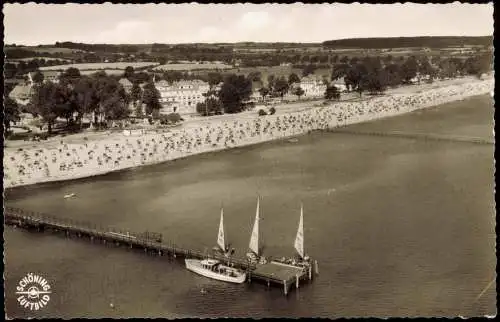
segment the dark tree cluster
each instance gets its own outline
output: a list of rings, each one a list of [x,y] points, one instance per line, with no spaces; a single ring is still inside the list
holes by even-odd
[[[4,66],[4,75],[5,79],[19,78],[30,72],[34,72],[41,67],[61,65],[67,63],[63,60],[55,59],[55,60],[40,58],[35,58],[27,61],[21,60],[15,63],[11,62],[6,62]]]
[[[7,96],[6,95],[4,102],[3,118],[4,134],[8,133],[10,129],[10,124],[14,122],[14,124],[20,120],[20,109],[16,101],[11,98]]]
[[[446,36],[442,37],[427,36],[429,37],[399,37],[377,38],[362,38],[348,39],[332,40],[323,42],[323,46],[333,49],[334,48],[356,48],[360,49],[373,48],[395,48],[418,47],[438,48],[455,47],[460,47],[465,43],[469,45],[488,46],[493,43],[493,37],[490,36],[478,37]]]
[[[137,53],[141,48],[136,45],[130,45],[122,44],[118,45],[112,44],[87,44],[83,43],[63,42],[56,42],[54,47],[61,48],[66,48],[85,51],[92,52],[110,52],[133,53]]]
[[[379,58],[381,57],[368,57],[360,58],[354,57],[350,60],[342,60],[333,66],[331,76],[331,80],[337,80],[343,78],[348,91],[357,91],[360,95],[364,92],[377,93],[381,93],[387,88],[411,83],[415,81],[419,83],[423,80],[430,82],[437,78],[443,79],[469,75],[479,76],[492,70],[492,59],[490,55],[486,54],[480,54],[464,60],[456,57],[444,58],[435,57],[431,59],[426,56],[417,57],[411,56],[405,59],[397,59],[395,60],[391,57]]]
[[[249,99],[252,92],[252,84],[251,80],[242,75],[231,74],[226,77],[218,94],[218,98],[221,103],[225,113],[236,113],[241,112],[244,108],[243,102]]]
[[[34,94],[29,104],[29,111],[35,116],[41,116],[43,120],[47,125],[50,134],[57,118],[62,118],[66,119],[68,127],[71,124],[77,124],[81,126],[82,118],[86,115],[94,112],[94,122],[100,125],[103,121],[125,119],[129,114],[128,103],[130,99],[121,84],[113,77],[108,76],[103,72],[99,72],[89,76],[81,76],[78,69],[71,68],[67,70],[61,75],[59,83],[45,82],[39,82],[34,85]]]
[[[205,101],[201,103],[198,103],[196,107],[197,113],[198,113],[203,116],[215,115],[219,115],[222,114],[222,110],[223,110],[221,102],[215,97],[207,97]]]

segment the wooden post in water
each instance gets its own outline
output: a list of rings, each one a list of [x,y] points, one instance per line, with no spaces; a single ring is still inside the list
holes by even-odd
[[[297,273],[296,278],[296,288],[299,289],[299,276]]]
[[[270,281],[271,280],[267,279],[267,286],[269,289],[270,285]]]
[[[308,270],[309,281],[310,280],[312,280],[312,265],[309,265]]]
[[[287,287],[286,280],[283,280],[284,291],[285,297],[287,294],[287,290],[288,292]]]
[[[317,275],[319,275],[319,269],[317,260],[315,260],[315,270]]]

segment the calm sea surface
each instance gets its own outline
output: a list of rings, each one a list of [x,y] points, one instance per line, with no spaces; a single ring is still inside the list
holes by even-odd
[[[495,284],[483,292],[495,275],[495,213],[493,189],[493,145],[328,133],[314,133],[299,138],[297,144],[283,141],[193,157],[163,164],[70,182],[46,184],[16,189],[5,193],[7,205],[134,231],[153,230],[180,245],[201,250],[215,246],[220,207],[224,205],[226,233],[240,256],[246,252],[255,212],[257,194],[261,196],[262,232],[266,255],[292,255],[301,200],[304,204],[306,252],[319,262],[319,275],[314,282],[292,290],[286,298],[279,287],[270,289],[258,284],[233,285],[204,278],[186,270],[182,262],[113,246],[93,245],[86,241],[5,227],[5,283],[6,312],[9,317],[45,316],[70,317],[192,317],[243,316],[256,317],[453,316],[475,316],[495,313]],[[406,115],[351,127],[365,131],[406,131],[492,138],[493,106],[488,95]],[[15,288],[19,280],[30,271],[47,277],[53,291],[49,305],[36,314],[21,308],[16,301]],[[64,200],[63,194],[75,192],[77,197]]]

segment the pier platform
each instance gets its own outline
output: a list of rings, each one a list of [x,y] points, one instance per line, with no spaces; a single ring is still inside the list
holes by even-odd
[[[291,286],[295,284],[295,286],[298,290],[301,281],[306,280],[312,280],[312,263],[310,263],[306,266],[300,267],[302,266],[291,265],[274,261],[272,261],[265,264],[258,264],[250,273],[248,278],[250,282],[252,278],[267,282],[268,287],[272,283],[282,285],[285,295],[287,294]]]
[[[165,241],[161,234],[151,232],[137,233],[98,226],[91,223],[62,218],[11,207],[4,207],[4,224],[28,229],[32,231],[43,232],[63,233],[68,238],[76,237],[89,240],[93,243],[97,242],[130,248],[143,249],[144,253],[159,256],[168,256],[174,258],[189,258],[204,259],[209,255],[201,251],[180,247],[172,242]],[[227,258],[223,255],[214,253],[209,256],[235,267],[247,271],[247,282],[258,281],[267,282],[267,285],[282,285],[285,296],[294,283],[297,289],[301,281],[312,280],[312,260],[306,266],[291,265],[275,261],[271,261],[265,264],[255,264],[246,259],[234,256]],[[316,272],[317,273],[317,262],[315,262]]]
[[[294,280],[298,276],[303,276],[306,272],[306,268],[305,268],[273,262],[259,265],[252,271],[252,275],[255,276],[271,277],[279,281],[290,280]]]

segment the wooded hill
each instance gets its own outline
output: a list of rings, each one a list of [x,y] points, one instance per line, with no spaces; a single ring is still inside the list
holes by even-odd
[[[372,49],[395,48],[420,47],[439,48],[469,46],[489,46],[493,45],[493,37],[491,36],[468,37],[456,36],[438,36],[434,37],[428,36],[426,37],[401,37],[379,38],[360,38],[348,39],[332,40],[323,42],[322,45],[331,49],[346,49],[350,48],[357,49]]]

